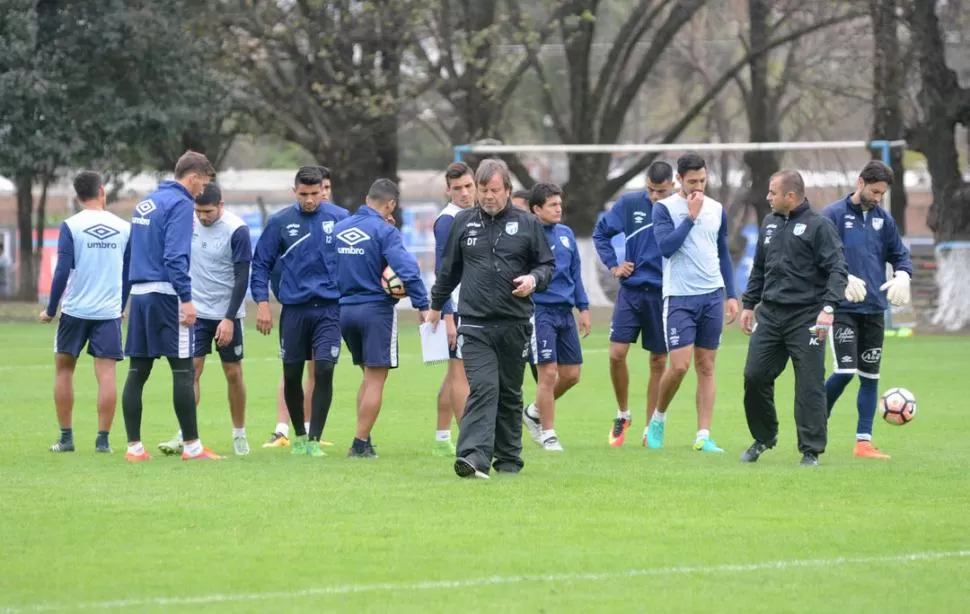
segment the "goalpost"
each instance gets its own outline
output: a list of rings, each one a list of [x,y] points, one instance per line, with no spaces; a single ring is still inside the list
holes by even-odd
[[[507,145],[491,140],[458,145],[453,148],[453,161],[461,161],[466,155],[483,154],[529,154],[561,157],[572,153],[629,154],[698,152],[742,154],[753,151],[773,151],[803,157],[802,164],[789,164],[804,173],[807,187],[824,185],[829,188],[855,189],[855,180],[863,164],[839,170],[826,168],[816,172],[804,168],[804,155],[810,153],[849,151],[860,158],[869,159],[871,150],[879,151],[883,162],[890,165],[892,149],[906,147],[906,140],[795,141],[791,142],[620,144],[613,145],[593,144],[545,144]],[[583,265],[583,277],[591,303],[595,306],[612,306],[600,282],[601,264],[590,239],[578,239]],[[720,177],[709,159],[709,185],[741,189],[743,181],[744,167],[741,163],[726,177]],[[887,329],[893,329],[893,310],[886,310]],[[738,262],[735,267],[744,270],[744,262]],[[842,191],[834,200],[846,192]]]

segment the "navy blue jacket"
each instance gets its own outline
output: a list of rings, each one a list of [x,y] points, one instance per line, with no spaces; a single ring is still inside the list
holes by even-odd
[[[181,302],[191,301],[190,261],[194,211],[194,199],[185,187],[174,181],[164,181],[159,184],[158,189],[136,205],[131,220],[129,281],[133,283],[156,282],[169,283]]]
[[[420,310],[428,309],[429,302],[427,290],[423,282],[417,260],[404,247],[401,232],[394,226],[388,223],[377,211],[365,205],[359,208],[356,213],[334,226],[338,269],[338,280],[341,305],[381,302],[394,303],[398,301],[384,292],[381,283],[382,274],[386,266],[390,266],[401,280],[413,306]]]
[[[619,279],[622,286],[629,288],[639,288],[649,286],[657,290],[662,289],[662,254],[653,233],[652,212],[652,204],[646,191],[625,193],[597,223],[593,232],[593,240],[600,259],[607,268],[612,268],[618,265],[616,253],[610,240],[619,233],[625,233],[625,260],[635,264],[634,272],[628,277]]]
[[[878,206],[871,208],[864,217],[861,206],[851,203],[851,193],[841,200],[826,206],[822,214],[834,223],[843,243],[848,273],[863,280],[866,285],[866,299],[858,304],[843,300],[837,308],[839,312],[856,313],[877,313],[885,311],[888,307],[885,293],[878,288],[886,282],[886,263],[891,264],[894,271],[904,271],[912,277],[912,264],[908,248],[903,244],[897,226],[890,213]]]
[[[535,304],[552,306],[557,305],[575,307],[582,311],[588,310],[589,302],[581,276],[581,260],[574,233],[569,227],[562,224],[542,225],[555,259],[555,270],[547,288],[542,292],[534,293],[533,298]]]
[[[336,301],[339,297],[334,231],[336,223],[348,217],[349,211],[325,201],[313,213],[304,213],[297,203],[284,209],[270,217],[257,243],[252,262],[251,289],[253,300],[259,302],[268,301],[271,274],[277,261],[281,261],[279,301],[285,305],[296,305],[319,300]]]

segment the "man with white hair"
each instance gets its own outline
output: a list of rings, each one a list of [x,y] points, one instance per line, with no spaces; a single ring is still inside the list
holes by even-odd
[[[532,329],[530,319],[534,312],[531,293],[546,289],[555,268],[555,261],[541,225],[534,216],[513,206],[510,201],[512,186],[509,170],[501,160],[487,159],[479,165],[475,175],[478,204],[457,214],[444,250],[433,289],[428,321],[436,327],[442,309],[460,282],[462,290],[458,309],[459,323],[457,344],[461,351],[470,392],[460,426],[455,472],[460,477],[489,478],[490,467],[500,472],[517,473],[523,466],[521,455],[522,380]]]

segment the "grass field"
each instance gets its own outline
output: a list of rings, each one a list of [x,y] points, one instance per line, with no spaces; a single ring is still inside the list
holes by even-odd
[[[435,393],[443,368],[419,365],[416,333],[402,336],[402,367],[392,374],[374,438],[379,460],[348,460],[358,374],[343,356],[326,437],[336,443],[327,459],[292,458],[287,451],[259,449],[275,423],[275,393],[280,372],[272,339],[248,334],[249,437],[255,445],[251,457],[192,464],[155,455],[154,462],[132,465],[123,461],[124,429],[120,406],[112,436],[113,456],[94,455],[95,411],[90,358],[82,358],[77,387],[74,455],[54,455],[46,450],[58,434],[51,398],[53,326],[0,323],[0,611],[76,610],[201,611],[492,612],[662,611],[667,612],[964,612],[970,567],[966,339],[956,337],[888,339],[882,384],[907,386],[919,397],[917,421],[900,429],[876,422],[876,442],[894,457],[890,463],[858,460],[851,456],[855,418],[853,384],[830,423],[830,446],[818,469],[799,468],[792,418],[790,372],[777,384],[782,428],[779,446],[753,467],[740,464],[737,457],[750,442],[739,400],[746,339],[728,333],[720,356],[714,434],[726,455],[694,453],[693,377],[688,378],[668,420],[666,449],[651,452],[639,446],[647,356],[632,351],[634,425],[625,448],[609,449],[605,439],[615,408],[608,377],[605,326],[587,340],[584,381],[560,403],[558,429],[566,451],[556,456],[527,443],[524,473],[477,482],[456,479],[451,460],[431,457]],[[231,454],[230,427],[221,372],[211,368],[204,382],[199,424],[206,445]],[[158,365],[146,390],[145,442],[152,446],[175,432],[168,367]]]

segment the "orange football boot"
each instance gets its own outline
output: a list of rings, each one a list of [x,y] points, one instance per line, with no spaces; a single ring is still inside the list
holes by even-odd
[[[854,449],[854,457],[869,458],[883,460],[890,460],[890,456],[881,452],[869,441],[860,440],[856,442]]]
[[[134,454],[130,452],[126,452],[125,456],[125,460],[131,462],[142,462],[151,460],[152,457],[148,454],[147,449],[140,454]]]
[[[621,417],[617,417],[614,421],[614,423],[609,435],[609,445],[613,447],[621,447],[625,440],[625,434],[627,430],[631,425],[631,421]]]
[[[219,455],[207,447],[203,447],[202,452],[195,455],[190,455],[186,452],[183,452],[182,456],[182,460],[222,460],[225,458]]]

